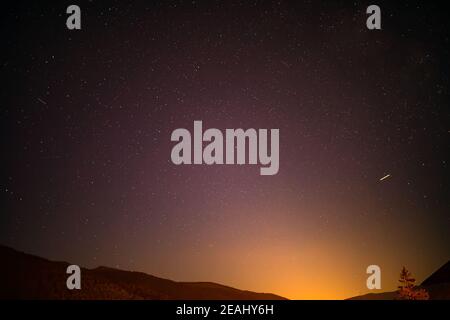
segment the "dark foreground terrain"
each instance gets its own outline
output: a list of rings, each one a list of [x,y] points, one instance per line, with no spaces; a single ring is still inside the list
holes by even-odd
[[[0,246],[0,299],[89,299],[93,300],[102,299],[153,299],[157,300],[172,299],[201,300],[205,299],[218,300],[280,300],[285,298],[273,294],[259,293],[240,290],[214,283],[204,282],[177,282],[152,276],[144,273],[126,271],[104,267],[100,267],[93,269],[82,269],[81,290],[67,290],[66,283],[67,275],[66,270],[69,263],[51,261],[35,256],[23,253],[4,246]]]

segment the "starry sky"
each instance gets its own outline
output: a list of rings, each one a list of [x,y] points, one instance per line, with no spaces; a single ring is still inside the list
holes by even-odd
[[[395,289],[401,266],[406,265],[420,281],[450,259],[449,170],[449,30],[447,13],[434,1],[378,2],[382,13],[382,30],[371,31],[366,28],[366,1],[181,1],[173,2],[141,1],[75,1],[81,8],[82,30],[70,31],[66,28],[66,9],[73,1],[19,1],[2,6],[0,63],[2,82],[0,115],[2,139],[0,243],[50,259],[63,260],[88,267],[104,265],[182,281],[212,281],[246,290],[271,292],[293,299],[340,299],[366,293],[366,267],[376,263],[382,270],[382,291]],[[203,128],[280,128],[280,169],[276,176],[260,176],[259,165],[175,165],[170,161],[172,131],[180,127],[193,131],[193,120],[203,120]]]

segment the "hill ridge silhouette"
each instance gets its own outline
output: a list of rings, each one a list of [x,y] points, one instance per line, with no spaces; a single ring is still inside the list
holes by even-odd
[[[259,293],[235,288],[212,282],[180,282],[158,277],[138,271],[128,271],[105,266],[101,266],[90,269],[81,267],[81,290],[67,290],[66,285],[67,276],[66,269],[70,262],[53,261],[34,255],[25,253],[0,244],[0,284],[0,299],[76,299],[99,300],[107,299],[120,300],[124,299],[181,300],[285,300],[286,298],[270,293]]]
[[[423,281],[421,285],[423,286],[427,286],[439,284],[450,283],[450,260],[434,272],[427,278]]]

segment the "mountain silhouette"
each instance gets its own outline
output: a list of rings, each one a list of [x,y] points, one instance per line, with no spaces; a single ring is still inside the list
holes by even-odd
[[[450,261],[449,261],[441,267],[425,280],[423,281],[421,285],[424,286],[429,286],[445,284],[450,284]]]
[[[93,269],[81,268],[81,290],[68,290],[65,283],[69,275],[65,272],[70,264],[66,262],[57,262],[20,252],[8,247],[0,246],[0,295],[0,299],[76,299],[99,300],[107,299],[118,300],[124,299],[131,300],[141,299],[168,300],[285,300],[285,298],[274,294],[246,291],[210,282],[178,282],[157,277],[139,272],[126,271],[105,267],[100,267]]]
[[[427,290],[430,296],[430,300],[450,300],[450,261],[449,261],[441,267],[421,283],[419,287]],[[391,292],[375,293],[371,293],[363,295],[350,298],[349,300],[392,300],[396,298],[398,291],[393,291]]]

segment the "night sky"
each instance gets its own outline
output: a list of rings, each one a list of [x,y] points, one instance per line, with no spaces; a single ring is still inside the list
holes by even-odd
[[[2,84],[0,106],[2,164],[1,185],[0,243],[53,260],[62,260],[88,267],[104,265],[182,281],[212,281],[242,289],[275,293],[290,298],[345,298],[366,292],[366,267],[372,263],[381,266],[383,291],[395,289],[401,266],[406,265],[419,281],[450,259],[449,170],[449,25],[447,12],[437,3],[430,1],[392,3],[377,1],[382,13],[382,30],[371,31],[366,28],[366,8],[372,2],[328,1],[263,2],[259,1],[190,1],[157,3],[152,1],[57,1],[19,1],[1,6],[1,66]],[[261,177],[258,165],[174,165],[171,161],[171,132],[179,127],[193,131],[193,120],[202,120],[204,128],[280,129],[280,167],[277,175]],[[66,7],[74,2],[82,8],[82,31],[69,31],[66,27]]]

